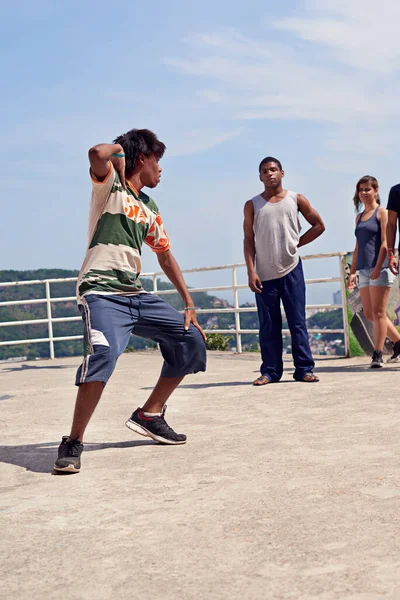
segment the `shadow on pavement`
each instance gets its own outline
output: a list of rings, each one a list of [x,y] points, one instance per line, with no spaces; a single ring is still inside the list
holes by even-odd
[[[400,372],[400,362],[397,366],[385,364],[382,369],[371,369],[368,363],[361,365],[342,365],[336,364],[319,366],[317,362],[314,372],[317,376],[322,373],[339,373],[343,374],[350,373],[371,373],[372,375],[377,372]],[[178,389],[203,389],[223,387],[250,386],[253,387],[266,387],[264,386],[253,386],[253,381],[250,377],[248,381],[232,381],[209,383],[181,384]],[[284,374],[293,374],[294,370],[293,366],[288,367],[284,367]],[[284,379],[277,383],[281,384],[300,383],[292,379],[288,380]],[[141,390],[148,391],[153,390],[154,386],[141,387]],[[259,371],[257,370],[252,373],[259,373]]]
[[[230,387],[241,386],[262,387],[266,386],[253,386],[253,379],[250,378],[248,381],[244,381],[240,382],[236,381],[230,382],[222,382],[198,384],[197,383],[191,384],[185,384],[179,385],[178,389],[203,389],[219,387]],[[142,387],[141,390],[153,390],[154,386],[150,387]],[[291,381],[282,381],[278,383],[292,383]],[[256,373],[259,371],[255,371]],[[295,383],[294,379],[293,383]]]
[[[329,365],[319,366],[317,363],[315,370],[315,374],[318,375],[321,373],[339,373],[343,374],[350,373],[357,373],[361,372],[374,374],[374,373],[395,372],[400,372],[400,365],[396,366],[392,365],[387,365],[385,364],[383,368],[373,369],[369,368],[369,363],[362,365],[351,365],[345,366],[333,365]]]
[[[178,389],[203,389],[211,387],[227,387],[244,386],[251,385],[252,381],[234,381],[230,382],[218,382],[214,383],[196,384],[181,384]],[[142,387],[141,390],[152,390],[155,386],[149,386],[147,387]]]
[[[0,373],[7,372],[20,372],[24,370],[33,370],[54,369],[61,369],[76,368],[75,365],[45,365],[47,366],[29,365],[23,364],[17,367],[3,368],[0,369]]]
[[[0,462],[7,464],[11,464],[25,468],[27,471],[52,474],[53,465],[56,458],[59,441],[53,442],[14,446],[0,446]],[[111,448],[132,448],[149,445],[158,445],[156,441],[150,440],[132,440],[134,441],[95,443],[84,443],[84,453]]]

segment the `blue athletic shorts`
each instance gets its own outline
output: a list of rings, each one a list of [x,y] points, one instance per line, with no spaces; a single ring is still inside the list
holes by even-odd
[[[370,286],[377,287],[391,287],[395,279],[389,268],[382,268],[379,278],[374,280],[370,279],[370,275],[373,269],[361,269],[358,274],[358,288],[362,288]]]
[[[158,343],[164,360],[161,376],[170,378],[179,377],[206,370],[206,345],[200,333],[191,323],[188,331],[184,331],[184,316],[157,295],[146,293],[141,293],[133,296],[103,295],[90,294],[85,296],[79,306],[85,327],[84,334],[84,359],[76,374],[76,385],[97,380],[106,384],[113,372],[118,358],[127,347],[131,333],[144,338],[153,340]]]

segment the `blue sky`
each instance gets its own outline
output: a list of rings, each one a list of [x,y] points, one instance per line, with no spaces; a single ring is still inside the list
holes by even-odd
[[[352,196],[357,179],[368,172],[378,178],[385,204],[389,188],[400,181],[399,157],[399,85],[400,47],[398,43],[399,4],[389,0],[378,3],[367,0],[298,0],[274,1],[250,0],[237,6],[225,0],[196,3],[157,0],[147,3],[123,0],[111,4],[102,0],[0,1],[1,112],[1,201],[0,244],[1,268],[30,269],[44,267],[79,268],[84,255],[90,187],[88,176],[87,149],[96,143],[107,141],[133,127],[150,127],[167,145],[162,183],[152,194],[158,203],[172,241],[172,249],[183,269],[242,261],[242,213],[244,202],[261,191],[257,170],[258,161],[269,153],[280,158],[286,171],[285,186],[304,194],[324,217],[327,229],[323,236],[306,249],[307,254],[351,249],[354,245]],[[146,248],[143,254],[144,272],[157,268],[156,259]],[[311,275],[335,274],[329,266],[309,267]]]

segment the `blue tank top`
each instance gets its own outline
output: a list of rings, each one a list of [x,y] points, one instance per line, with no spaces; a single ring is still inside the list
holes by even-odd
[[[371,269],[375,267],[381,247],[381,227],[377,215],[380,206],[378,206],[371,217],[365,222],[362,221],[363,212],[358,220],[355,230],[355,235],[358,242],[358,253],[356,266],[357,270],[366,269]],[[388,263],[386,258],[383,267],[387,267]]]

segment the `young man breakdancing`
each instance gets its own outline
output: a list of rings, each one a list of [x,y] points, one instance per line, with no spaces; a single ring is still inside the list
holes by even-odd
[[[206,370],[205,336],[197,320],[192,300],[178,265],[170,250],[170,242],[157,206],[153,200],[142,191],[142,187],[154,188],[159,184],[162,170],[158,164],[165,151],[165,145],[148,129],[133,129],[117,138],[113,144],[101,144],[89,149],[90,172],[92,183],[92,194],[89,217],[88,249],[78,278],[77,298],[85,329],[85,357],[77,372],[76,383],[79,387],[70,435],[62,438],[54,468],[58,472],[80,472],[84,432],[99,401],[105,385],[113,372],[118,358],[127,347],[131,333],[158,342],[164,361],[160,378],[143,407],[135,410],[125,425],[133,431],[164,444],[185,444],[186,436],[175,432],[165,421],[165,402],[187,374]],[[158,296],[144,291],[138,278],[141,270],[141,249],[144,242],[156,253],[160,266],[181,296],[185,305],[184,317]]]

